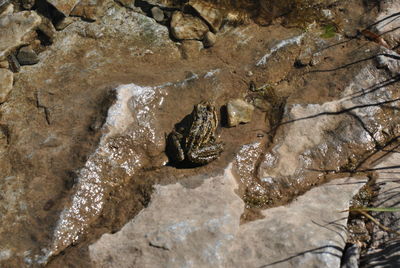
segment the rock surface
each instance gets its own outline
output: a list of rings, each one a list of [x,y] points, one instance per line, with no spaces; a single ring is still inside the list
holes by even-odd
[[[247,123],[251,121],[254,109],[254,107],[250,104],[240,99],[234,99],[236,100],[232,100],[227,103],[227,108],[228,126],[233,127],[238,125],[241,123]]]
[[[199,18],[177,11],[173,13],[171,21],[171,31],[175,38],[180,40],[191,39],[202,40],[204,36],[208,31],[207,25]]]
[[[234,191],[237,186],[229,167],[223,175],[207,178],[199,177],[187,178],[179,184],[164,186],[157,186],[150,205],[118,232],[114,234],[107,234],[89,247],[90,255],[97,267],[129,267],[133,264],[139,267],[180,267],[187,265],[194,267],[260,267],[264,265],[272,265],[276,267],[332,267],[339,267],[346,231],[345,227],[347,213],[340,212],[348,207],[351,198],[363,184],[361,180],[344,179],[336,180],[328,184],[312,190],[299,198],[290,205],[263,211],[263,219],[239,225],[240,215],[243,211],[244,204]],[[194,188],[184,186],[191,181],[201,185]],[[324,208],[318,205],[324,203]],[[216,202],[220,206],[213,206]]]
[[[29,42],[30,41],[23,38],[25,37],[41,23],[41,18],[33,11],[23,11],[16,13],[7,15],[0,17],[0,32],[2,33],[0,36],[0,60],[5,59],[10,52],[16,48]]]
[[[1,67],[0,72],[0,82],[1,80],[0,87],[0,103],[2,103],[6,101],[8,96],[11,91],[13,87],[13,73],[10,71],[6,69],[2,69]]]

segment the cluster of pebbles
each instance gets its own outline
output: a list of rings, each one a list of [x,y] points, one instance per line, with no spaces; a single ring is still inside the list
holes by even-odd
[[[9,94],[12,89],[14,77],[14,73],[18,73],[23,65],[33,65],[39,62],[39,53],[46,49],[46,47],[52,43],[56,32],[56,29],[51,18],[55,17],[57,11],[49,5],[35,4],[34,1],[21,1],[21,4],[12,3],[8,0],[0,0],[0,81],[3,81],[0,85],[0,103],[4,103],[7,99]]]

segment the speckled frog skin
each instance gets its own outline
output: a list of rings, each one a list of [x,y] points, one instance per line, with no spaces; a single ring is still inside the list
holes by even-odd
[[[178,130],[174,129],[169,135],[168,140],[169,154],[173,161],[177,163],[186,161],[192,164],[203,165],[217,159],[223,150],[223,145],[216,142],[215,132],[218,125],[218,118],[214,107],[208,102],[202,102],[194,106],[191,116],[191,119],[188,125]]]

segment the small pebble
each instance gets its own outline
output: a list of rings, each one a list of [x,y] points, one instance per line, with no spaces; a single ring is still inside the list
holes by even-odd
[[[28,46],[26,47],[22,47],[19,51],[17,55],[18,62],[22,65],[31,65],[35,64],[39,62],[39,59],[35,51],[34,51]]]
[[[241,123],[247,123],[251,121],[254,109],[254,107],[250,104],[243,100],[239,99],[233,99],[235,100],[230,100],[227,104],[227,109],[228,125],[229,127],[233,127],[238,125]]]
[[[164,19],[164,15],[163,11],[158,7],[156,6],[151,9],[151,11],[152,17],[158,22],[162,22]]]

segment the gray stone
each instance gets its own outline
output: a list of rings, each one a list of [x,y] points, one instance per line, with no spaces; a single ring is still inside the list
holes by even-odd
[[[164,15],[163,11],[158,7],[156,6],[151,9],[152,17],[158,22],[162,22],[164,19]]]
[[[182,40],[191,39],[202,40],[205,34],[209,31],[207,26],[200,18],[194,17],[191,15],[185,14],[179,11],[173,13],[171,24],[171,31],[175,38]]]
[[[204,38],[203,42],[205,47],[212,47],[216,42],[216,35],[211,32],[207,32]]]
[[[0,33],[1,31],[0,40],[0,60],[5,59],[10,52],[20,46],[26,44],[32,40],[27,40],[28,34],[38,26],[41,22],[41,18],[33,11],[25,11],[7,15],[0,17]]]
[[[39,62],[39,59],[35,51],[33,50],[28,46],[20,49],[17,55],[18,62],[22,65],[31,65],[35,64]]]
[[[79,0],[47,0],[47,2],[48,2],[54,6],[55,8],[66,16],[69,16],[74,7],[81,1]]]
[[[238,125],[241,123],[247,123],[251,121],[254,109],[254,107],[250,104],[240,99],[234,99],[236,100],[232,100],[227,103],[227,110],[228,126],[233,127]]]
[[[215,33],[219,30],[222,24],[223,18],[222,14],[221,9],[215,8],[213,7],[209,4],[203,1],[196,1],[191,0],[188,4],[189,5],[195,9],[199,14],[210,26],[212,31]]]
[[[97,267],[129,267],[133,264],[138,267],[182,267],[189,264],[193,267],[258,267],[274,263],[276,267],[339,267],[341,252],[345,245],[347,213],[339,212],[348,208],[350,200],[363,184],[359,180],[346,178],[337,180],[309,191],[289,205],[262,211],[263,219],[239,225],[240,216],[244,208],[244,202],[235,194],[236,182],[229,167],[224,174],[207,178],[195,177],[184,179],[181,184],[162,186],[156,186],[156,190],[148,207],[122,228],[119,232],[112,234],[105,234],[97,241],[89,246],[90,257]],[[184,184],[198,180],[202,184],[196,188],[185,187]]]
[[[13,87],[13,74],[11,71],[2,68],[1,70],[0,68],[0,82],[1,80],[0,87],[0,103],[4,103],[7,99],[7,98]]]

